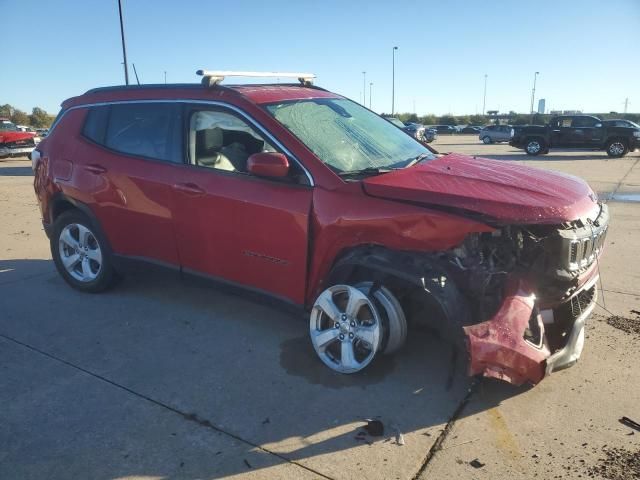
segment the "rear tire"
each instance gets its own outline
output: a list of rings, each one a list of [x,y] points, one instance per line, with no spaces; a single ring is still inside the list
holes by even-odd
[[[525,151],[528,155],[535,156],[539,155],[539,154],[543,153],[546,148],[546,144],[542,139],[538,138],[531,138],[526,141],[525,146]]]
[[[617,158],[625,156],[629,150],[627,143],[622,139],[612,139],[607,143],[606,150],[607,153],[610,157]]]
[[[106,290],[115,283],[116,276],[112,263],[112,255],[106,240],[87,215],[76,209],[63,212],[54,222],[52,234],[50,238],[51,253],[57,270],[66,282],[75,289],[85,292],[96,293]]]

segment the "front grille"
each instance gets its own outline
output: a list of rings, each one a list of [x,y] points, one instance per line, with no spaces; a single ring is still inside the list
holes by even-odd
[[[608,228],[606,226],[598,230],[591,230],[588,232],[589,236],[575,239],[570,241],[569,253],[568,258],[569,262],[568,269],[571,271],[578,271],[591,265],[600,252],[604,244]]]
[[[594,263],[601,253],[604,246],[608,230],[609,218],[608,209],[605,204],[600,204],[598,210],[592,216],[572,222],[557,230],[557,237],[549,251],[553,253],[553,257],[548,257],[549,265],[555,272],[558,277],[565,279],[573,278],[579,275]]]

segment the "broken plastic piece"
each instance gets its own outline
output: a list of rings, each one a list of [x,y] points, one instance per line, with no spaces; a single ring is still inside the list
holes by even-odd
[[[378,420],[367,420],[367,424],[364,428],[370,436],[378,437],[384,435],[384,426],[382,422]]]

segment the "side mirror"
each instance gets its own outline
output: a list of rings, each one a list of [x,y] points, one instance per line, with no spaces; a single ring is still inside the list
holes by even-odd
[[[602,123],[596,123],[595,126],[595,128],[601,128],[603,126]]]
[[[253,154],[248,158],[247,165],[248,172],[256,176],[282,178],[288,176],[289,170],[289,163],[287,158],[283,153],[269,152],[263,152],[259,153]]]

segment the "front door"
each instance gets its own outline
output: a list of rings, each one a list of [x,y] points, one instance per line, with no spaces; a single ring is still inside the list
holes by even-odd
[[[603,141],[604,131],[601,121],[598,118],[586,116],[575,117],[572,122],[572,144],[575,146],[585,148],[598,148]]]
[[[185,111],[186,161],[174,183],[174,221],[181,265],[185,271],[201,274],[268,293],[300,304],[304,302],[307,268],[309,216],[313,190],[300,167],[290,157],[291,173],[286,179],[272,179],[256,177],[247,172],[247,159],[251,154],[266,151],[278,151],[250,121],[226,109],[192,106]]]

